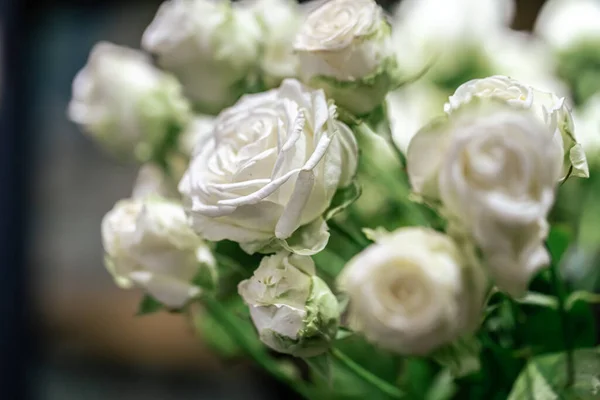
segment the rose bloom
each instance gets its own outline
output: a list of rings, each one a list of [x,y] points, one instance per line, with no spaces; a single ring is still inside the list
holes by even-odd
[[[143,34],[142,47],[149,52],[156,55],[158,64],[165,69],[172,72],[182,83],[188,97],[194,102],[197,109],[207,113],[216,113],[235,102],[239,96],[245,92],[246,86],[252,83],[247,81],[256,78],[261,36],[261,29],[255,16],[243,7],[239,8],[227,1],[197,0],[168,0],[161,5],[154,19]]]
[[[376,242],[351,259],[337,279],[340,287],[350,298],[348,319],[351,329],[361,333],[370,341],[386,349],[402,354],[425,355],[475,330],[480,320],[487,285],[484,272],[475,266],[468,265],[459,248],[449,237],[432,230],[420,228],[402,228],[379,238]]]
[[[589,177],[589,171],[585,154],[582,147],[577,141],[575,134],[574,125],[571,113],[565,103],[565,98],[560,98],[553,93],[544,92],[523,84],[505,76],[493,76],[481,79],[475,79],[467,82],[460,86],[450,98],[444,107],[446,113],[451,114],[474,99],[484,99],[488,98],[502,101],[514,108],[529,110],[541,122],[546,126],[548,136],[553,138],[554,142],[559,150],[559,157],[564,160],[560,180],[565,180],[568,176]]]
[[[140,287],[157,300],[169,308],[180,308],[201,293],[201,288],[191,283],[198,274],[205,273],[214,281],[216,278],[215,261],[207,245],[187,226],[185,213],[181,205],[176,202],[155,197],[148,197],[143,199],[131,199],[119,201],[111,211],[107,213],[102,222],[102,239],[105,252],[105,262],[117,285],[123,288]]]
[[[438,119],[418,132],[409,145],[407,159],[408,174],[414,191],[431,201],[440,202],[442,211],[450,219],[451,231],[472,237],[483,252],[490,273],[498,287],[514,296],[522,296],[532,275],[548,264],[549,258],[543,244],[547,231],[546,217],[554,201],[556,183],[560,177],[562,165],[559,150],[544,124],[526,109],[512,107],[504,102],[488,99],[474,101],[452,113],[449,117]]]
[[[78,73],[73,82],[72,97],[68,107],[68,117],[97,140],[100,144],[113,153],[124,158],[135,158],[143,162],[152,158],[157,151],[161,151],[169,139],[169,135],[178,130],[187,123],[190,115],[189,104],[183,96],[181,87],[175,78],[154,67],[149,57],[140,51],[106,42],[101,42],[95,45],[84,68]]]
[[[312,254],[322,249],[328,241],[327,225],[321,216],[329,206],[336,190],[349,184],[354,176],[357,165],[357,145],[352,132],[347,126],[336,120],[335,106],[328,104],[323,91],[307,88],[295,80],[285,80],[279,88],[262,93],[244,96],[236,105],[223,111],[216,119],[212,133],[197,143],[195,155],[178,188],[183,195],[194,229],[207,239],[216,241],[226,239],[239,242],[247,252],[266,251],[284,247],[291,251]]]
[[[337,331],[339,320],[339,303],[329,288],[315,273],[315,265],[311,257],[280,252],[270,256],[264,257],[251,278],[241,282],[238,287],[239,293],[249,307],[251,318],[258,331],[261,341],[276,351],[302,357],[308,357],[320,354],[328,350]]]
[[[382,103],[383,99],[392,86],[393,75],[396,71],[395,57],[391,48],[391,29],[384,17],[382,9],[372,0],[333,0],[324,3],[310,13],[296,37],[294,48],[300,58],[299,75],[303,81],[315,87],[320,87],[342,107],[356,114],[366,114]]]

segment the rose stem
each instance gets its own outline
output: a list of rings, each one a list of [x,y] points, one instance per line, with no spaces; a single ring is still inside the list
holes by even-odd
[[[404,393],[395,386],[388,382],[383,380],[366,370],[343,353],[338,349],[332,347],[331,353],[332,355],[358,376],[368,383],[377,388],[384,393],[395,399],[399,399],[404,398]]]
[[[350,230],[346,227],[338,223],[333,219],[326,222],[330,228],[346,238],[353,243],[358,246],[360,250],[361,250],[370,245],[372,243],[368,239],[361,234]]]
[[[550,267],[551,278],[555,293],[556,293],[558,301],[558,307],[559,317],[561,321],[561,324],[566,353],[566,368],[567,376],[566,387],[572,386],[574,382],[575,369],[573,353],[573,346],[570,333],[569,324],[569,319],[567,311],[566,312],[565,301],[566,295],[564,286],[560,276],[558,264],[553,260]]]
[[[205,296],[202,300],[205,309],[224,330],[235,339],[236,343],[241,347],[263,368],[275,377],[288,385],[302,396],[308,399],[311,399],[310,391],[305,387],[300,384],[290,376],[284,373],[277,362],[272,359],[258,347],[248,341],[244,334],[238,328],[236,322],[231,319],[230,313],[215,299],[209,296]]]

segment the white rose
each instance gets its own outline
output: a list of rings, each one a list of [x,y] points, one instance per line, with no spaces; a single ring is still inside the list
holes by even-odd
[[[139,287],[169,308],[181,308],[191,299],[199,295],[202,289],[191,282],[201,274],[208,274],[214,282],[215,276],[215,261],[206,244],[187,226],[184,209],[177,203],[157,198],[150,197],[143,200],[139,199],[121,200],[102,220],[102,237],[105,254],[105,262],[117,285],[123,288]]]
[[[263,30],[262,52],[260,59],[260,66],[263,80],[267,87],[271,88],[279,86],[284,78],[297,78],[298,58],[293,49],[293,41],[300,27],[303,17],[302,7],[294,0],[253,0],[248,2],[250,8],[255,14]]]
[[[337,104],[356,114],[366,114],[382,103],[384,96],[394,84],[396,69],[396,61],[391,46],[391,29],[384,17],[382,9],[372,0],[331,0],[312,11],[301,27],[293,46],[300,58],[300,75],[303,81],[313,86],[323,88],[329,96],[335,100]]]
[[[565,98],[559,98],[555,94],[537,90],[505,76],[493,76],[486,78],[472,80],[461,85],[449,99],[444,108],[446,113],[451,114],[475,98],[484,99],[488,98],[502,101],[512,107],[531,111],[534,116],[546,126],[547,135],[553,137],[555,143],[560,150],[559,154],[564,155],[563,169],[559,180],[565,180],[568,176],[589,177],[589,171],[586,159],[582,147],[576,140],[573,121],[570,111],[565,103]]]
[[[316,275],[314,261],[308,256],[301,256],[283,252],[263,258],[253,277],[240,283],[238,287],[239,294],[249,306],[251,318],[259,333],[260,339],[268,346],[276,351],[302,357],[310,357],[327,351],[331,342],[335,337],[339,321],[339,306],[336,298],[326,284]]]
[[[588,40],[600,41],[600,3],[596,0],[549,0],[544,5],[535,23],[534,32],[545,40],[554,48],[558,50],[562,50]]]
[[[142,161],[146,161],[156,156],[170,140],[170,135],[176,134],[189,118],[189,105],[181,93],[181,87],[175,79],[152,66],[150,59],[139,51],[105,42],[100,42],[94,46],[85,67],[78,73],[73,82],[72,97],[68,107],[68,116],[112,152],[125,157],[133,156]]]
[[[214,127],[214,117],[205,115],[195,115],[192,121],[189,123],[181,134],[179,140],[179,149],[182,154],[189,158],[193,156],[197,150],[196,145],[202,141],[206,136],[210,135]]]
[[[482,270],[468,264],[455,243],[448,237],[435,231],[421,228],[402,228],[390,234],[381,236],[377,241],[350,260],[338,278],[339,286],[350,298],[348,319],[351,328],[365,335],[367,339],[386,349],[403,354],[425,355],[440,347],[474,331],[478,327],[487,285]]]
[[[546,217],[554,201],[554,190],[561,171],[558,148],[539,119],[526,109],[512,107],[502,102],[488,99],[475,101],[455,111],[447,118],[441,118],[418,132],[410,143],[407,158],[408,173],[413,189],[427,198],[440,201],[443,210],[449,218],[453,232],[466,232],[482,250],[492,277],[499,288],[514,296],[523,294],[532,275],[550,261],[542,242],[547,234]]]
[[[223,1],[203,0],[168,0],[161,5],[154,19],[144,33],[142,40],[143,48],[158,56],[158,63],[164,68],[174,73],[182,83],[187,94],[201,111],[215,113],[234,103],[239,96],[245,92],[246,87],[254,77],[253,73],[256,69],[261,37],[260,27],[254,15],[244,8],[233,7],[228,0]]]
[[[329,236],[322,215],[329,206],[336,190],[349,184],[354,176],[357,165],[357,145],[351,129],[336,119],[335,107],[328,103],[322,91],[309,89],[295,80],[285,80],[280,88],[262,93],[244,96],[236,105],[224,111],[217,117],[213,133],[197,144],[198,150],[179,186],[186,201],[194,229],[207,239],[215,241],[226,239],[238,242],[247,252],[268,251],[282,246],[292,251],[313,254],[321,250],[326,244]]]

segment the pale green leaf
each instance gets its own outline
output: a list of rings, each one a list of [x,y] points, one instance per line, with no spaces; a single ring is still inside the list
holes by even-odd
[[[325,220],[328,220],[332,218],[336,215],[344,210],[357,200],[360,196],[362,191],[361,187],[356,178],[349,185],[343,188],[337,190],[333,198],[330,206],[324,215]]]
[[[432,354],[432,358],[438,363],[449,370],[454,377],[460,377],[468,375],[477,371],[481,368],[479,357],[481,349],[481,345],[477,338],[473,337],[465,337],[454,342],[437,350]]]
[[[137,316],[141,316],[155,313],[163,309],[164,307],[162,304],[152,297],[146,294],[141,301],[138,307]]]
[[[567,387],[567,376],[566,353],[561,353],[539,356],[529,362],[516,381],[514,385],[508,400],[591,400],[600,398],[600,349],[580,349],[575,351],[573,355],[574,363],[574,378],[572,384]]]
[[[574,306],[576,302],[581,301],[588,303],[595,304],[600,303],[600,294],[593,293],[585,291],[578,291],[570,294],[567,298],[565,304],[566,309],[569,310]]]

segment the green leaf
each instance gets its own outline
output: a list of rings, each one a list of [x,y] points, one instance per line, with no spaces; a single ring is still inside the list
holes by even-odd
[[[428,359],[421,357],[407,357],[401,361],[402,363],[400,379],[400,387],[408,393],[410,399],[424,399],[430,391],[435,381],[438,369],[438,365]]]
[[[570,294],[566,300],[565,307],[567,310],[571,310],[575,305],[575,303],[580,302],[584,302],[590,304],[595,304],[600,303],[600,294],[593,293],[585,291],[578,291]]]
[[[453,374],[450,370],[444,369],[437,375],[425,397],[425,400],[449,400],[453,398],[458,389],[457,385],[454,381]]]
[[[566,354],[562,353],[553,354],[536,357],[529,362],[516,381],[514,385],[508,400],[548,400],[552,399],[569,400],[590,400],[600,398],[600,349],[581,349],[574,352],[575,374],[573,384],[567,387]]]
[[[195,324],[202,340],[205,343],[220,355],[225,358],[232,358],[242,354],[243,350],[222,326],[214,318],[210,313],[203,313],[200,317],[195,320]]]
[[[352,204],[361,196],[362,190],[357,178],[355,179],[349,185],[343,188],[337,190],[333,198],[330,206],[324,215],[325,220],[329,220]]]
[[[479,357],[481,349],[481,345],[479,341],[476,337],[466,337],[458,340],[437,350],[432,354],[432,358],[441,365],[446,368],[452,373],[454,377],[460,377],[468,375],[477,371],[481,368]]]
[[[547,240],[547,244],[552,257],[553,263],[558,264],[569,246],[572,236],[572,232],[565,226],[557,225],[552,227]]]
[[[161,303],[149,295],[145,294],[143,298],[139,304],[138,309],[136,316],[141,316],[155,313],[163,309],[164,307]]]
[[[533,292],[529,292],[522,298],[514,300],[521,304],[538,306],[550,308],[556,310],[558,309],[558,301],[555,297],[539,293]]]
[[[354,335],[354,332],[348,329],[341,327],[340,327],[337,332],[336,336],[336,340],[342,340],[351,336]]]

